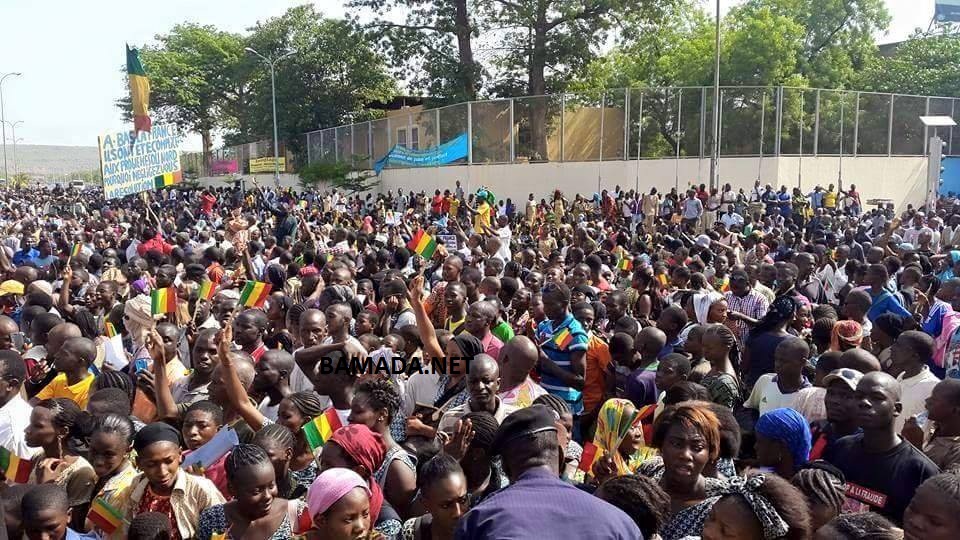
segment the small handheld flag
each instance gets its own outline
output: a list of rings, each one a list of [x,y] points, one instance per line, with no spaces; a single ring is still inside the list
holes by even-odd
[[[241,293],[240,300],[241,305],[248,308],[262,307],[272,288],[271,284],[253,281],[247,281]]]
[[[583,447],[581,458],[578,468],[580,470],[587,474],[590,474],[594,463],[603,455],[603,451],[598,446],[591,442],[586,442]]]
[[[105,331],[107,338],[111,338],[118,334],[117,333],[115,326],[110,322],[109,321],[105,323]]]
[[[166,173],[154,177],[154,188],[159,189],[182,182],[182,171],[176,171],[174,172]]]
[[[114,533],[125,521],[121,512],[117,509],[109,504],[102,498],[97,498],[91,505],[87,517],[95,526],[108,535]]]
[[[172,287],[162,289],[158,289],[151,291],[151,310],[153,315],[172,313],[176,312],[177,304],[177,299],[176,290]]]
[[[554,336],[551,340],[558,349],[562,350],[566,349],[568,345],[573,341],[573,337],[568,327],[563,329],[563,330]]]
[[[408,242],[407,247],[425,259],[430,259],[436,250],[437,246],[436,240],[422,229]]]
[[[82,247],[80,243],[75,243],[72,247],[69,255],[71,258],[80,255]]]
[[[625,256],[620,262],[618,266],[619,270],[630,272],[633,268],[633,260]]]
[[[207,301],[212,300],[216,292],[218,284],[211,280],[205,280],[201,286],[199,292],[199,298]]]
[[[326,410],[320,415],[305,424],[302,429],[309,446],[314,453],[325,444],[342,425],[336,410],[331,407]]]
[[[23,484],[28,482],[33,463],[29,460],[23,459],[17,456],[5,448],[0,447],[0,468],[3,469],[6,479],[12,482]]]

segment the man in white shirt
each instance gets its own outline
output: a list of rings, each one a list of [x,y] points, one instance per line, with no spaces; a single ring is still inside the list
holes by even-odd
[[[509,219],[505,216],[500,216],[497,220],[498,229],[496,231],[497,235],[500,240],[500,246],[496,255],[506,262],[512,260],[512,253],[510,247],[512,236],[512,232],[509,226]]]
[[[26,368],[24,362],[16,352],[11,350],[1,350],[0,355],[0,446],[8,450],[19,457],[29,459],[39,449],[28,446],[25,439],[24,431],[29,424],[32,408],[20,395],[21,388],[26,376]]]
[[[744,222],[743,217],[736,213],[732,204],[727,206],[727,211],[721,216],[720,220],[729,231],[734,226],[742,227]]]
[[[895,428],[897,433],[901,432],[907,419],[919,415],[925,411],[925,402],[940,379],[929,370],[926,362],[932,358],[935,346],[934,339],[929,335],[920,331],[906,331],[897,338],[891,349],[891,365],[889,369],[891,374],[896,375],[901,385],[901,400],[902,408],[900,413],[895,420]]]

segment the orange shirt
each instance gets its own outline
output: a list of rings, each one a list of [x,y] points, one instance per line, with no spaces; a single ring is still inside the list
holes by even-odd
[[[603,403],[606,386],[605,375],[607,368],[611,361],[608,344],[601,338],[591,332],[589,338],[586,356],[586,368],[582,396],[585,412],[590,412],[595,410]]]

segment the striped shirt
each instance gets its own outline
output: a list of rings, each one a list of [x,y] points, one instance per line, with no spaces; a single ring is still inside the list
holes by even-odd
[[[751,289],[747,294],[741,298],[729,291],[725,293],[725,297],[728,304],[728,310],[738,312],[756,320],[763,319],[769,308],[769,303],[765,296],[755,289]],[[749,327],[744,321],[727,319],[727,324],[742,344],[744,342],[748,333]]]
[[[562,322],[555,326],[550,319],[542,321],[538,326],[536,335],[546,356],[561,368],[569,372],[573,371],[570,360],[573,353],[577,351],[587,351],[589,338],[579,322],[568,312]],[[567,385],[557,377],[544,373],[540,384],[552,394],[571,402],[575,402],[581,400],[581,392]]]

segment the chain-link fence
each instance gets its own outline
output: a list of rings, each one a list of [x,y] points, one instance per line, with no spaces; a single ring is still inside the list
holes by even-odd
[[[660,158],[710,157],[713,147],[713,87],[668,87],[623,89],[478,101],[425,110],[414,108],[388,112],[385,118],[306,133],[307,162],[352,162],[359,167],[370,167],[397,145],[409,150],[428,150],[467,134],[468,156],[454,163],[484,164],[565,161],[603,161]],[[960,123],[960,98],[920,96],[788,87],[724,87],[720,88],[720,156],[821,155],[873,155],[910,156],[925,155],[932,130],[924,127],[918,117],[926,115],[949,115]],[[939,129],[949,155],[960,155],[960,127]]]

